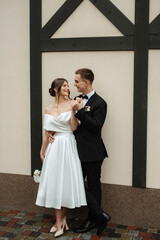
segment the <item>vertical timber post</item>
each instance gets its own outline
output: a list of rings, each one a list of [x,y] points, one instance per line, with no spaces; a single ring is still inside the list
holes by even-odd
[[[149,41],[148,37],[149,23],[149,0],[135,0],[135,44],[134,67],[134,108],[133,131],[133,187],[146,187],[146,155],[147,148],[146,150],[147,142],[147,101],[148,79],[148,47]]]
[[[41,0],[30,0],[30,87],[31,91],[30,93],[31,115],[31,169],[32,175],[36,167],[37,168],[41,169],[41,166],[39,154],[41,145],[42,137],[42,95],[41,62],[41,48],[40,41],[41,19]]]

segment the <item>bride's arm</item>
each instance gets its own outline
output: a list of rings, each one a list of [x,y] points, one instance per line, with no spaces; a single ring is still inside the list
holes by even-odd
[[[73,109],[73,107],[75,103],[76,100],[72,100],[72,105],[71,103],[72,108],[71,117],[71,127],[72,131],[75,131],[77,128],[79,124],[78,120],[75,116],[76,111]]]
[[[43,164],[43,162],[45,156],[45,152],[49,142],[48,133],[45,129],[45,134],[44,135],[42,144],[40,152],[40,157]]]

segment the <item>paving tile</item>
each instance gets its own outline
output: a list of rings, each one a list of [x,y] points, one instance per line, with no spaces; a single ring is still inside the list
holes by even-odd
[[[48,228],[43,227],[38,231],[40,232],[49,233],[50,231],[50,229]]]
[[[4,231],[0,231],[0,237],[1,237],[6,233]]]
[[[15,225],[15,223],[13,222],[9,222],[4,226],[7,227],[11,227]]]
[[[154,234],[153,232],[152,237],[154,239],[160,239],[160,233]]]
[[[34,237],[30,236],[24,239],[28,240],[34,240],[36,238]]]
[[[137,227],[133,226],[129,226],[128,225],[127,230],[137,230]]]
[[[109,232],[108,237],[111,238],[120,238],[121,236],[121,234],[112,232]]]
[[[21,235],[18,235],[13,239],[20,240],[26,239],[26,236]]]
[[[108,222],[107,227],[114,228],[118,227],[117,226],[117,224],[109,223]]]
[[[51,223],[45,223],[43,226],[43,227],[50,228],[54,225]]]
[[[16,234],[8,232],[6,232],[4,236],[5,237],[15,239],[13,238],[17,235]]]
[[[0,221],[0,226],[4,226],[8,223],[4,221]]]
[[[58,237],[58,239],[63,240],[72,240],[72,237],[66,236],[63,235],[63,236]]]
[[[9,222],[13,222],[15,223],[20,219],[15,218],[11,218]]]
[[[15,229],[13,228],[6,228],[7,233],[8,232],[12,232],[11,233],[15,231]]]
[[[127,229],[127,227],[128,226],[119,224],[115,227],[123,229]]]
[[[147,232],[157,234],[158,233],[158,229],[153,229],[149,228],[147,231]]]
[[[126,233],[124,234],[128,233],[128,230],[127,229],[117,228],[115,232],[116,233],[123,234]]]
[[[121,239],[126,240],[132,240],[133,239],[131,235],[130,237],[128,234],[123,234],[121,237]]]
[[[1,226],[0,227],[0,231],[5,232],[6,228],[7,227]]]
[[[11,238],[5,237],[0,237],[0,240],[9,240]]]
[[[31,219],[34,221],[39,222],[43,220],[43,217],[39,216],[35,216]]]
[[[29,220],[24,224],[29,225],[33,225],[37,222],[30,220]]]
[[[101,236],[93,235],[92,236],[90,239],[91,240],[100,240]]]
[[[20,219],[24,217],[26,214],[21,212],[20,212],[16,214],[14,218]]]
[[[21,219],[16,222],[19,224],[25,225],[24,224],[29,220],[22,219]]]
[[[148,229],[144,228],[137,227],[137,231],[142,232],[147,232],[147,230]]]
[[[35,225],[40,227],[44,226],[44,223],[42,222],[36,222]]]
[[[30,230],[36,232],[38,232],[41,227],[35,226],[36,225],[32,226],[31,226]]]
[[[25,215],[30,216],[35,216],[37,214],[34,212],[29,212]]]
[[[68,236],[72,236],[74,238],[78,238],[83,234],[77,233],[75,233],[71,231],[68,231],[64,233],[66,234],[64,235]]]
[[[39,237],[42,238],[46,238],[47,240],[48,234],[49,233],[44,233],[44,232],[40,234]],[[52,236],[54,236],[53,234]]]
[[[90,239],[92,235],[91,234],[83,233],[80,238],[82,238],[84,240],[89,240]]]
[[[10,211],[9,212],[9,213],[14,214],[15,214],[19,213],[19,210],[12,210]]]
[[[25,230],[22,234],[23,235],[28,236],[33,232],[29,230]]]
[[[0,212],[0,216],[6,216],[8,213],[9,212]]]
[[[22,225],[21,229],[27,230],[30,229],[31,226],[29,225]]]
[[[142,240],[144,238],[135,236],[134,235],[133,240]]]
[[[34,216],[27,216],[27,215],[22,218],[28,220],[33,220]]]
[[[13,225],[14,228],[19,229],[22,227],[22,224],[15,223],[17,224]]]
[[[14,229],[14,232],[13,233],[17,235],[21,235],[24,231],[24,229]],[[7,231],[8,233],[8,228]]]
[[[47,238],[39,237],[37,238],[35,239],[37,240],[45,240]]]
[[[6,221],[7,222],[11,220],[12,219],[8,217],[8,215],[6,215],[6,216],[1,218],[0,221]]]
[[[151,238],[152,236],[152,234],[147,232],[140,232],[139,235],[140,237],[147,238]]]
[[[34,231],[29,235],[36,238],[37,237],[42,233],[38,232],[34,232]]]
[[[131,236],[138,236],[139,235],[139,231],[129,230],[128,231],[128,235]]]

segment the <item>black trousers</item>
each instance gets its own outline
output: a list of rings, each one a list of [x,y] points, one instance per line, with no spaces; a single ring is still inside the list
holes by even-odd
[[[92,221],[95,221],[100,213],[102,212],[101,205],[101,180],[100,182],[101,174],[101,166],[103,162],[104,161],[97,161],[95,162],[81,162],[82,166],[83,175],[84,179],[87,178],[86,196],[87,200],[88,209],[89,209],[88,215],[88,219]]]

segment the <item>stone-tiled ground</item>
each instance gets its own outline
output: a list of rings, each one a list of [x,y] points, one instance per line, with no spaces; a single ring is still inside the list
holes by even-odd
[[[54,239],[54,234],[49,233],[50,228],[51,228],[55,221],[55,217],[50,215],[45,215],[32,212],[24,212],[17,210],[12,210],[4,209],[0,208],[0,239],[6,240],[11,239],[21,239],[30,240],[34,239],[39,240],[50,239]],[[108,223],[103,233],[99,236],[96,235],[96,229],[91,231],[84,234],[76,234],[70,230],[70,231],[65,232],[65,234],[57,239],[64,240],[113,240],[117,239],[130,240],[147,240],[160,239],[160,230],[156,229],[148,229],[140,228],[135,226],[131,226],[117,225],[112,223]],[[72,219],[68,219],[69,227],[71,229],[77,225],[79,225],[82,220]]]

